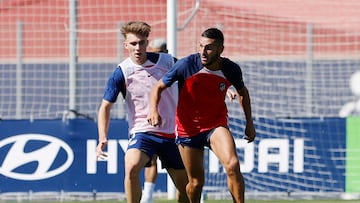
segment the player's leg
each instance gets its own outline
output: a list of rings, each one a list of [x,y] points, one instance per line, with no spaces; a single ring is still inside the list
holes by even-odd
[[[145,179],[143,192],[141,200],[141,203],[153,203],[153,194],[155,186],[155,182],[157,177],[157,156],[154,156],[152,160],[151,161],[151,166],[149,167],[145,167],[144,172],[144,177]]]
[[[128,203],[139,202],[140,202],[142,191],[139,175],[141,170],[149,160],[149,157],[143,152],[138,149],[128,149],[125,154],[125,175],[124,179],[125,191]]]
[[[124,180],[125,192],[127,199],[127,203],[135,203],[133,202],[139,203],[142,195],[142,191],[139,174],[140,174],[142,168],[146,165],[150,166],[150,161],[151,163],[150,157],[154,157],[154,150],[152,137],[147,134],[143,133],[136,133],[129,141],[128,149],[125,154],[125,175]]]
[[[177,189],[177,202],[185,203],[189,203],[189,200],[186,193],[186,188],[188,181],[188,180],[184,165],[181,158],[179,151],[176,144],[175,143],[174,139],[165,138],[164,137],[162,141],[157,147],[157,152],[162,168],[166,168],[175,185]]]
[[[190,202],[192,202],[196,203],[200,202],[201,198],[202,189],[205,181],[204,172],[203,160],[204,156],[203,150],[195,148],[179,145],[178,144],[179,151],[186,170],[189,182],[186,187],[186,191]]]
[[[245,186],[243,177],[240,171],[240,165],[233,137],[232,137],[231,133],[227,128],[223,127],[217,127],[213,132],[210,138],[210,144],[211,148],[214,153],[218,158],[222,164],[226,172],[227,176],[228,187],[232,196],[234,202],[239,203],[244,203],[244,196]]]
[[[182,203],[188,203],[189,201],[186,191],[186,187],[188,183],[187,175],[185,169],[176,169],[171,168],[167,169],[168,173],[172,179],[176,188],[177,188],[176,199],[177,197],[177,202]]]

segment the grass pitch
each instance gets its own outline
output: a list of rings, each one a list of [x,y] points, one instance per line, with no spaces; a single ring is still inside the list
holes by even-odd
[[[327,200],[323,199],[325,200],[247,200],[246,203],[359,203],[360,201],[360,200]],[[55,201],[49,202],[51,201],[24,201],[27,203],[71,203],[80,202],[78,201],[69,201],[63,202]],[[84,203],[126,203],[126,201],[118,201],[112,200],[114,201],[84,201]],[[207,200],[203,203],[232,203],[232,201],[230,200]],[[155,200],[154,203],[173,203],[176,201],[172,200]],[[0,203],[14,203],[17,201],[1,201],[0,199]]]

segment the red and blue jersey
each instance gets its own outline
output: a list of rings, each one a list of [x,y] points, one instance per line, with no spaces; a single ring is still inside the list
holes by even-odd
[[[176,115],[176,130],[179,137],[193,137],[201,132],[209,130],[219,126],[228,126],[228,122],[227,109],[225,100],[227,89],[232,85],[238,90],[244,87],[244,83],[240,66],[227,58],[223,58],[222,68],[215,71],[210,70],[203,66],[201,62],[200,54],[193,54],[178,61],[171,70],[166,73],[162,79],[166,86],[170,86],[176,81],[178,81],[179,89],[179,97]]]

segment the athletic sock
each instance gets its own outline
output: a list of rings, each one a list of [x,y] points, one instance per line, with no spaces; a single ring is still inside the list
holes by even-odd
[[[139,203],[153,203],[153,194],[155,186],[155,184],[151,182],[145,182],[144,185],[144,189],[142,195],[141,202]]]

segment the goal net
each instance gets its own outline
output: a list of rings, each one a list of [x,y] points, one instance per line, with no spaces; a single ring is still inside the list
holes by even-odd
[[[225,49],[223,55],[235,61],[241,66],[245,82],[250,92],[257,133],[257,140],[252,144],[247,144],[242,138],[245,124],[242,111],[238,103],[228,101],[230,127],[234,135],[246,184],[246,192],[258,197],[263,194],[273,194],[278,192],[284,195],[292,195],[298,193],[360,193],[360,176],[358,142],[355,134],[359,134],[356,104],[360,98],[350,87],[349,82],[352,75],[360,70],[360,2],[356,0],[330,1],[322,0],[315,1],[307,0],[300,1],[280,0],[273,3],[263,0],[242,1],[230,0],[182,0],[177,2],[177,58],[197,52],[200,33],[207,27],[219,27],[225,34]],[[74,110],[80,115],[95,119],[107,78],[117,64],[127,56],[122,44],[122,37],[118,30],[123,23],[132,20],[145,20],[152,26],[151,39],[156,37],[167,38],[166,0],[51,0],[47,1],[27,0],[2,0],[0,7],[0,119],[48,119],[61,118],[69,110]],[[228,198],[226,174],[212,153],[207,151],[205,193],[216,198]],[[119,101],[113,110],[112,119],[124,118],[124,107]],[[345,119],[339,117],[339,112],[347,104],[348,116],[355,116]]]

